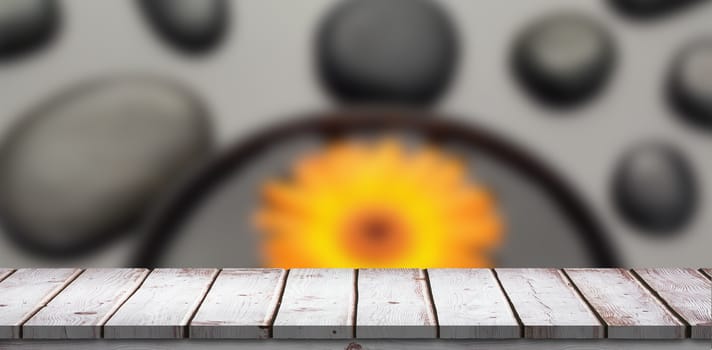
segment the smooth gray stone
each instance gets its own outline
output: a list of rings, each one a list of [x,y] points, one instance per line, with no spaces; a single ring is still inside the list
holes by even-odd
[[[57,30],[59,18],[58,3],[54,0],[1,0],[0,5],[0,61],[7,60],[27,53],[47,42]]]
[[[677,12],[693,4],[707,1],[705,0],[609,0],[609,3],[620,12],[628,17],[642,19],[651,19],[663,17]]]
[[[544,16],[524,29],[515,43],[512,60],[515,75],[530,94],[546,104],[558,106],[573,106],[588,100],[601,90],[611,74],[616,55],[616,51],[611,35],[594,19],[583,14],[571,12],[565,12]]]
[[[614,194],[615,202],[621,214],[628,222],[641,229],[651,233],[664,234],[672,234],[680,231],[692,216],[697,204],[697,190],[693,171],[682,153],[672,146],[658,143],[646,143],[631,149],[621,160],[614,179]]]
[[[194,95],[175,83],[155,78],[133,76],[110,78],[86,83],[65,92],[35,109],[11,129],[0,151],[0,215],[6,230],[22,243],[38,252],[53,255],[79,253],[93,248],[134,224],[167,188],[178,181],[210,152],[212,145],[212,133],[205,108]]]
[[[229,10],[228,2],[224,0],[138,0],[141,8],[150,24],[156,32],[172,46],[187,53],[202,53],[214,48],[221,40],[227,31],[229,18],[228,14]]]
[[[340,3],[325,17],[317,35],[317,56],[321,78],[327,87],[338,99],[349,102],[427,104],[433,101],[443,93],[454,71],[458,52],[456,32],[445,11],[436,3],[424,0],[348,0]]]
[[[681,52],[672,69],[669,91],[673,104],[684,118],[692,124],[712,131],[712,37],[697,41]]]

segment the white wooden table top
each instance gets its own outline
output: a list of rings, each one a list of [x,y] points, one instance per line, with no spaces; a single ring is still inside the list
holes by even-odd
[[[661,268],[628,270],[618,269],[382,269],[292,269],[155,269],[0,269],[0,339],[85,339],[96,338],[147,339],[151,338],[246,339],[349,339],[353,338],[404,339],[440,338],[445,339],[593,339],[602,338],[653,339],[712,339],[712,269]]]

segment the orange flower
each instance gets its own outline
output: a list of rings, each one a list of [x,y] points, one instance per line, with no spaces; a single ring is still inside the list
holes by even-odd
[[[491,196],[482,186],[469,182],[463,164],[453,157],[431,147],[410,152],[392,139],[373,144],[344,141],[329,146],[322,152],[310,155],[297,162],[289,179],[267,182],[263,188],[264,203],[257,214],[258,227],[263,233],[263,255],[265,265],[275,267],[482,267],[491,265],[490,254],[499,244],[502,234],[502,224]]]

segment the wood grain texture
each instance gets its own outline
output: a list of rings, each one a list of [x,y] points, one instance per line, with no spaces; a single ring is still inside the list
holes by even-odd
[[[7,277],[13,272],[14,272],[14,269],[2,268],[0,268],[0,281],[4,280]]]
[[[232,339],[216,341],[195,339],[131,340],[112,339],[114,340],[76,340],[50,341],[42,340],[26,341],[0,341],[0,349],[45,350],[181,350],[213,349],[218,350],[388,350],[431,350],[435,349],[470,350],[710,350],[710,342],[690,339],[676,340],[656,340],[650,341],[602,339],[560,340],[523,339],[511,340],[456,340],[450,339],[388,340],[366,340],[362,339],[336,340],[293,340],[289,341],[272,339],[264,340],[238,340]]]
[[[131,338],[135,339],[152,338],[184,338],[187,334],[187,325],[200,304],[218,273],[218,269],[155,269],[146,279],[142,285],[109,320],[104,327],[104,338]]]
[[[264,339],[270,337],[270,327],[279,303],[287,271],[280,269],[225,269],[221,271],[190,324],[190,337],[206,339],[212,338],[223,339]]]
[[[499,284],[491,270],[487,269],[429,269],[428,273],[433,301],[437,313],[440,338],[486,339],[491,338],[521,338],[521,329]]]
[[[437,325],[436,318],[430,297],[425,272],[417,269],[365,269],[359,270],[358,281],[358,295],[356,329],[356,338],[437,338]]]
[[[273,325],[273,337],[287,339],[321,339],[332,338],[336,339],[353,338],[354,334],[354,318],[356,298],[355,284],[356,280],[356,271],[352,269],[291,269],[285,286],[280,307]]]
[[[0,283],[0,339],[17,338],[21,337],[21,325],[38,311],[81,272],[81,269],[19,269]]]
[[[23,325],[23,338],[30,339],[65,339],[98,338],[102,336],[102,326],[138,287],[148,274],[148,269],[87,269],[38,312]]]
[[[549,338],[554,339],[602,338],[604,334],[604,328],[561,271],[554,269],[496,269],[497,276],[510,300],[524,327],[524,336],[528,338],[545,339]]]
[[[669,339],[685,337],[685,325],[669,312],[663,304],[629,272],[621,269],[565,269],[567,273],[573,282],[607,325],[608,331],[608,338],[621,339]]]
[[[637,274],[665,303],[691,326],[691,337],[697,339],[712,339],[712,282],[700,272],[694,269],[678,268],[659,268],[655,269],[635,269]]]

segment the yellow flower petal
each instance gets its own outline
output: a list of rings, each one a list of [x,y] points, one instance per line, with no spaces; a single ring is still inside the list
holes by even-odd
[[[491,265],[490,253],[501,243],[503,226],[491,196],[481,185],[469,182],[465,167],[456,157],[450,156],[431,146],[412,152],[394,139],[390,138],[375,143],[349,141],[330,144],[325,150],[306,156],[295,163],[291,177],[284,181],[267,181],[263,187],[263,204],[256,216],[257,227],[263,234],[262,251],[266,266],[289,268],[298,267],[483,267]]]

